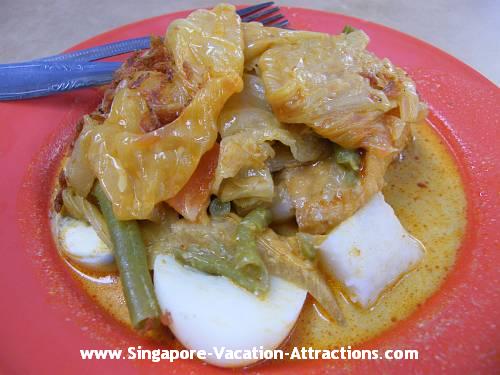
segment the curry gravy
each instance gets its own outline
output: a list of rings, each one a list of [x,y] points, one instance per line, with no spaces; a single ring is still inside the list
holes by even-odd
[[[414,141],[405,151],[401,159],[391,165],[386,175],[386,185],[383,191],[386,200],[393,208],[405,228],[425,245],[426,253],[421,263],[382,295],[371,309],[364,310],[348,302],[336,284],[332,282],[333,288],[337,290],[341,307],[346,319],[346,326],[340,326],[326,318],[312,298],[308,298],[291,337],[284,346],[290,350],[294,346],[311,346],[318,349],[326,349],[360,343],[380,334],[407,317],[438,289],[449,271],[453,266],[466,224],[466,201],[459,174],[452,157],[439,137],[426,122],[412,126]],[[80,281],[83,288],[98,304],[123,324],[130,325],[127,309],[121,289],[121,285],[118,276],[103,276],[87,274],[69,264],[74,276]],[[169,346],[179,346],[180,344],[166,335],[157,338]]]
[[[371,309],[364,310],[351,303],[340,293],[339,301],[346,320],[346,325],[340,326],[327,320],[310,297],[303,309],[295,329],[285,347],[302,346],[311,346],[321,350],[360,343],[380,334],[401,320],[406,318],[437,290],[454,264],[459,246],[464,233],[466,222],[466,200],[458,170],[452,157],[441,139],[426,122],[412,126],[414,140],[405,150],[401,160],[393,163],[385,175],[386,183],[383,193],[386,200],[392,207],[405,228],[425,245],[426,252],[423,259],[416,268],[404,276],[391,288],[384,293]],[[333,288],[339,289],[334,283]]]

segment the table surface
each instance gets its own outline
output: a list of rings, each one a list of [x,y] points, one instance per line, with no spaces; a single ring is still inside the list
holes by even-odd
[[[489,79],[498,85],[500,81],[500,42],[500,0],[421,0],[417,1],[403,0],[274,0],[279,5],[306,7],[340,13],[379,23],[412,35],[448,52],[480,72]],[[81,41],[115,27],[145,18],[180,10],[212,6],[218,1],[190,0],[181,1],[167,0],[78,0],[0,0],[0,63],[25,60],[57,53]],[[245,0],[237,1],[225,0],[231,3],[256,3],[264,1]]]

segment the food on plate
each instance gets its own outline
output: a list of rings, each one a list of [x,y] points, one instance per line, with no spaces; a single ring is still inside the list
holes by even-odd
[[[424,255],[422,244],[415,239],[403,228],[391,207],[385,202],[382,193],[377,193],[372,199],[348,219],[336,227],[320,245],[320,255],[326,269],[343,284],[350,293],[351,300],[366,308],[376,301],[380,293],[421,260]]]
[[[181,343],[186,347],[209,352],[215,347],[233,350],[243,350],[255,347],[275,348],[285,340],[299,315],[308,292],[278,277],[271,276],[269,291],[265,299],[256,298],[254,294],[241,289],[225,277],[207,274],[188,267],[184,267],[170,255],[160,255],[155,258],[154,273],[155,291],[162,309],[170,312],[166,323]],[[207,358],[207,362],[218,366],[227,367],[243,366],[252,363],[252,359],[228,359],[212,356]]]
[[[88,292],[116,318],[142,334],[165,343],[167,326],[181,346],[205,351],[221,345],[229,349],[275,348],[301,344],[322,348],[356,344],[377,335],[410,314],[437,289],[453,262],[465,223],[463,190],[453,160],[425,120],[427,108],[418,96],[416,86],[404,70],[366,50],[369,39],[363,31],[349,28],[337,35],[265,27],[258,23],[242,24],[232,5],[219,5],[211,10],[199,10],[170,24],[164,38],[152,37],[150,50],[134,55],[120,67],[96,111],[84,116],[74,143],[68,147],[54,191],[53,232],[61,254]],[[210,358],[206,362],[223,367],[241,367],[256,361]]]

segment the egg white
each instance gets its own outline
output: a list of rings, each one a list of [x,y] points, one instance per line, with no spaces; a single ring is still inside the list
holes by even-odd
[[[179,264],[172,256],[160,255],[155,258],[154,269],[154,287],[159,304],[164,314],[168,316],[168,325],[179,341],[188,349],[203,350],[214,353],[214,347],[232,350],[250,350],[254,348],[273,349],[277,347],[287,338],[297,319],[308,292],[280,278],[271,277],[270,291],[264,300],[237,286],[225,277],[209,275]],[[206,362],[223,367],[238,367],[248,365],[258,360],[252,359],[219,359],[214,355],[206,357]]]
[[[85,268],[97,271],[109,271],[115,269],[114,257],[113,253],[98,236],[94,229],[88,223],[69,217],[58,217],[56,221],[56,227],[57,237],[62,251],[71,261]]]

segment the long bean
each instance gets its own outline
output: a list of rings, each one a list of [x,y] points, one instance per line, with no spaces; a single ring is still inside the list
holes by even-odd
[[[223,202],[217,198],[216,198],[211,201],[211,202],[209,206],[209,211],[211,216],[224,216],[228,214],[231,210],[231,203],[229,202]]]
[[[96,183],[93,188],[92,193],[96,198],[102,213],[109,229],[113,246],[115,258],[119,271],[123,290],[129,313],[132,324],[136,329],[142,329],[147,327],[147,322],[154,322],[158,320],[160,316],[160,310],[154,292],[151,276],[148,269],[145,250],[139,227],[136,221],[121,221],[117,220],[113,212],[112,205],[103,190],[100,184]]]
[[[334,145],[334,151],[335,161],[340,165],[346,168],[356,172],[360,171],[361,165],[361,157],[357,150],[352,150],[346,149],[338,145]]]
[[[264,289],[261,284],[261,280],[257,278],[249,277],[242,272],[236,269],[233,263],[233,260],[228,257],[221,256],[220,252],[216,253],[208,249],[199,247],[198,245],[191,245],[187,250],[183,251],[179,249],[174,250],[174,254],[177,260],[198,270],[210,274],[224,276],[231,280],[238,285],[251,292],[256,293]]]
[[[347,34],[348,34],[357,30],[357,29],[349,25],[345,25],[342,31],[342,33]]]
[[[252,275],[260,280],[260,288],[255,291],[257,295],[265,294],[269,288],[269,277],[267,269],[257,249],[257,234],[268,226],[271,221],[271,215],[270,211],[262,208],[257,208],[242,219],[237,228],[236,237],[236,269]]]

